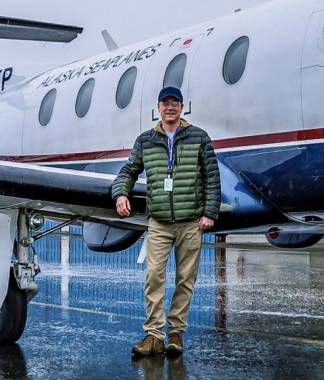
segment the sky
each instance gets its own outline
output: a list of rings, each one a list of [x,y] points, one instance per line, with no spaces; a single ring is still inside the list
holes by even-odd
[[[230,13],[239,8],[244,9],[257,5],[270,0],[204,0],[200,1],[194,0],[165,0],[161,1],[147,0],[119,0],[115,1],[107,0],[93,0],[89,1],[71,0],[1,0],[0,11],[0,16],[5,16],[71,25],[84,27],[84,32],[73,42],[66,44],[4,40],[0,40],[1,56],[1,65],[18,63],[40,65],[44,64],[53,65],[70,62],[107,51],[101,32],[102,30],[107,29],[119,46],[125,46],[205,21]]]

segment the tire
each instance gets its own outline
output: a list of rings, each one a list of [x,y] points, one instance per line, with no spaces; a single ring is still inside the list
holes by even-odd
[[[17,341],[21,336],[24,330],[26,322],[27,316],[27,301],[26,292],[20,290],[17,285],[13,272],[13,268],[10,268],[10,276],[7,294],[0,311],[0,344],[4,344],[13,343]]]
[[[20,347],[16,342],[15,344],[6,344],[0,346],[0,379],[28,379],[28,371],[23,351]]]

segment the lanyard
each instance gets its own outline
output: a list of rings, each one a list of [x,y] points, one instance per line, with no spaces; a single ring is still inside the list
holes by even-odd
[[[173,158],[173,139],[170,139],[168,136],[168,173],[172,173],[173,169],[173,163],[174,165]]]
[[[173,136],[173,139],[170,139],[169,136],[167,136],[168,140],[168,174],[171,174],[173,170],[174,164],[173,149],[174,151],[174,143],[176,135],[179,129],[179,127],[177,127]]]

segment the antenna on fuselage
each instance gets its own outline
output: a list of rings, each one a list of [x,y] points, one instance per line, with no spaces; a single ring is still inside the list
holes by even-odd
[[[103,29],[101,33],[102,35],[108,50],[111,51],[118,49],[119,47],[108,31],[105,29],[104,31]]]

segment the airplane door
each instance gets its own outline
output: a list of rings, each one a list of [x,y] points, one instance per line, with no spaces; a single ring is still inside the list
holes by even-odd
[[[320,10],[314,13],[309,24],[304,45],[302,61],[302,100],[304,127],[306,129],[324,127],[324,73],[324,10]]]
[[[142,97],[141,118],[141,132],[152,128],[159,118],[157,103],[157,99],[159,92],[163,87],[172,86],[180,88],[184,98],[184,108],[182,116],[190,118],[191,110],[191,103],[188,95],[189,79],[189,73],[196,51],[200,44],[203,34],[192,35],[173,37],[165,40],[158,53],[151,62],[147,71],[143,87]]]

